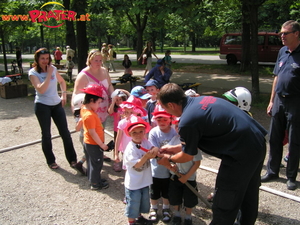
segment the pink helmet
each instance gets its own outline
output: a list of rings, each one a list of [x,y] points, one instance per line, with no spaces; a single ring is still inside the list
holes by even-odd
[[[84,93],[93,95],[103,98],[102,96],[103,94],[103,88],[100,86],[96,84],[92,84],[88,86],[83,89],[80,89],[80,91],[84,92]]]
[[[142,115],[140,116],[145,116],[147,115],[147,111],[142,107],[143,103],[142,103],[141,99],[138,98],[132,95],[129,95],[131,96],[127,99],[128,100],[121,103],[123,104],[120,104],[120,106],[122,109],[125,108],[133,108],[133,110],[137,113]]]
[[[129,119],[129,121],[125,129],[125,133],[127,136],[131,136],[128,134],[135,128],[139,127],[143,127],[147,130],[144,131],[147,133],[150,131],[151,127],[149,124],[140,117],[139,116],[131,115]]]

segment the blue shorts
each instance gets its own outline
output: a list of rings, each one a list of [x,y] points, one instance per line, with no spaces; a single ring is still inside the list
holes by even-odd
[[[149,213],[150,207],[150,203],[149,188],[148,186],[143,188],[135,190],[130,190],[126,188],[125,187],[126,207],[125,212],[125,216],[129,218],[135,218],[139,217],[141,213]]]

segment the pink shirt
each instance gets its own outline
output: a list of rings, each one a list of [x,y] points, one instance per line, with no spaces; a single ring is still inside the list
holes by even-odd
[[[120,120],[118,124],[118,127],[117,128],[123,131],[122,139],[120,143],[120,145],[118,149],[120,151],[121,151],[123,154],[128,144],[131,140],[131,137],[127,136],[124,131],[128,123],[128,122],[127,118],[123,118],[125,119]]]

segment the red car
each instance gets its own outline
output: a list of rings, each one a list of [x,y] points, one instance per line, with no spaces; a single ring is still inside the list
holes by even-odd
[[[258,50],[259,62],[276,62],[278,52],[283,45],[282,44],[280,37],[277,33],[271,32],[258,32],[258,45],[257,43]],[[228,65],[233,65],[242,60],[242,33],[230,33],[223,35],[220,44],[220,56],[219,54],[220,59],[226,59]]]

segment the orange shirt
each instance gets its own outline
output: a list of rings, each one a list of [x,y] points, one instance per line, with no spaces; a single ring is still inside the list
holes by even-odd
[[[84,142],[88,144],[97,145],[98,145],[93,139],[90,134],[89,135],[88,129],[95,129],[96,132],[100,138],[103,143],[104,143],[104,130],[100,119],[94,111],[86,109],[87,108],[83,107],[82,106],[80,114],[82,119],[84,131]]]

